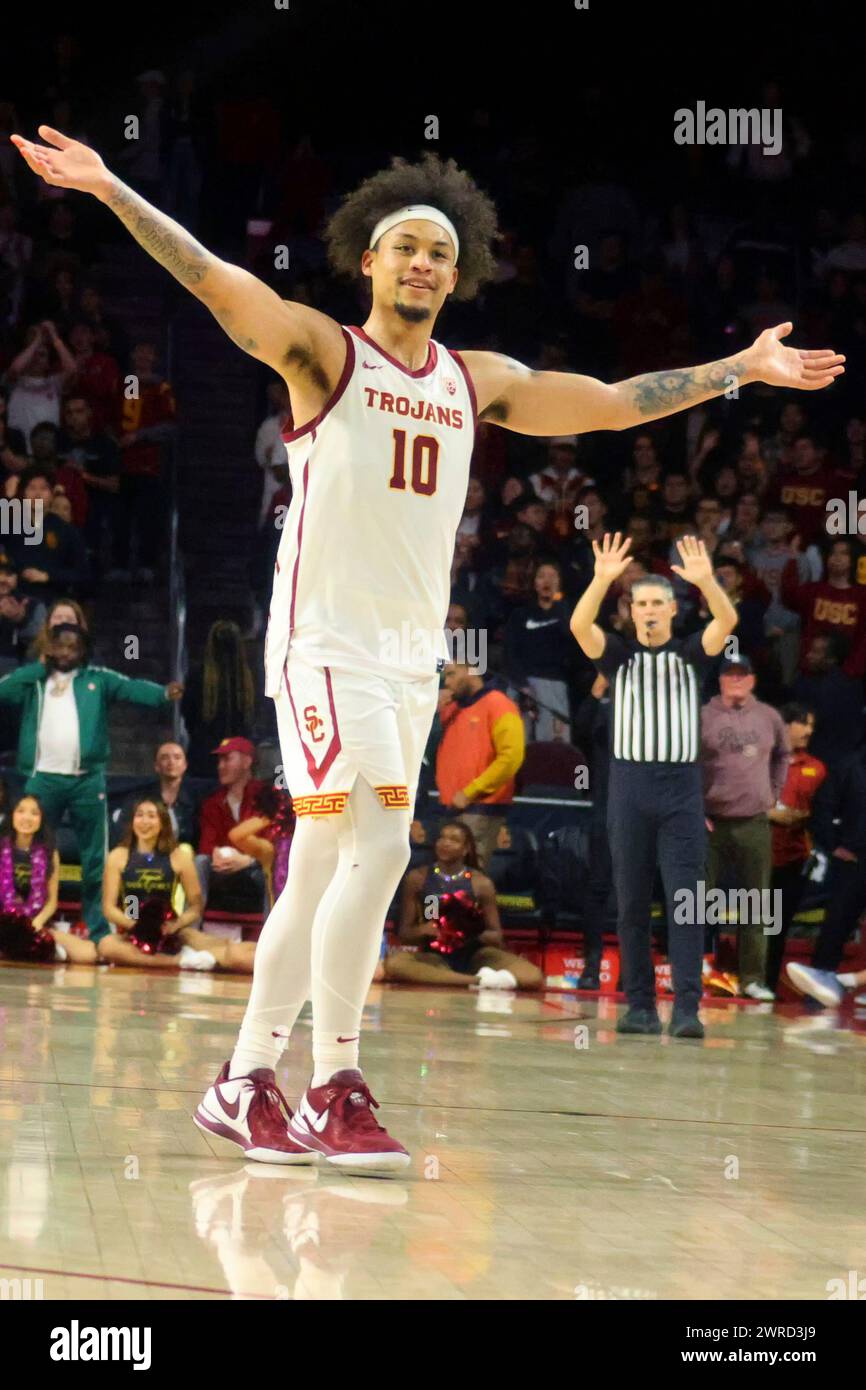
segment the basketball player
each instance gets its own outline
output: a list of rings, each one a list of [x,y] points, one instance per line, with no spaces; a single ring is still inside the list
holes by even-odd
[[[802,352],[782,345],[791,323],[765,331],[743,353],[704,366],[643,376],[612,385],[584,376],[532,370],[496,352],[453,353],[431,338],[437,315],[448,297],[469,298],[494,272],[495,209],[464,170],[429,153],[414,165],[399,159],[364,182],[333,215],[325,234],[334,269],[367,279],[372,303],[363,327],[344,327],[314,308],[286,300],[244,269],[221,260],[109,171],[96,151],[43,124],[37,141],[11,137],[30,168],[52,186],[89,192],[111,209],[147,251],[207,307],[237,345],[282,376],[289,388],[293,429],[284,434],[294,492],[277,559],[266,651],[266,692],[275,700],[286,779],[298,818],[288,880],[262,931],[248,1007],[235,1051],[197,1110],[198,1123],[264,1161],[291,1163],[319,1160],[360,1172],[394,1172],[409,1164],[408,1152],[374,1120],[374,1100],[357,1065],[363,1003],[378,956],[384,916],[409,859],[409,828],[422,754],[438,696],[437,659],[444,660],[450,562],[467,489],[475,420],[491,421],[522,434],[547,436],[636,426],[754,381],[812,390],[829,385],[844,368],[833,351]],[[274,1065],[306,998],[312,999],[314,1068],[311,1084],[293,1116],[274,1082]]]

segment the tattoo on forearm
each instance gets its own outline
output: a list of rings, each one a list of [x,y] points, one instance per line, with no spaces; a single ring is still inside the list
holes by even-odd
[[[200,285],[206,274],[211,255],[177,223],[154,208],[127,186],[119,181],[106,203],[115,213],[145,250],[188,288]]]
[[[184,286],[194,291],[202,286],[213,258],[211,254],[175,221],[152,206],[119,180],[106,202],[143,248]],[[234,328],[232,311],[222,305],[207,301],[216,320],[236,345],[248,352],[257,352],[259,343]]]
[[[710,393],[722,393],[746,372],[746,362],[741,359],[728,359],[689,369],[652,373],[634,378],[627,383],[634,403],[641,414],[648,415],[679,407]]]

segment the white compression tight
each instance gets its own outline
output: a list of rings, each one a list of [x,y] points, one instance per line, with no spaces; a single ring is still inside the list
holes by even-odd
[[[409,860],[410,810],[385,809],[365,779],[358,775],[342,814],[328,818],[300,817],[293,839],[286,885],[264,925],[257,948],[250,998],[230,1067],[230,1076],[243,1076],[258,1067],[274,1067],[307,997],[312,999],[314,1085],[324,1084],[336,1070],[358,1067],[358,1035],[364,1004],[379,953],[385,915]]]

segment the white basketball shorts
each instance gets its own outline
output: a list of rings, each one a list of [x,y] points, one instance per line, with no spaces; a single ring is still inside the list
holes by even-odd
[[[438,674],[421,681],[394,681],[373,673],[312,666],[290,649],[275,705],[285,780],[297,816],[337,815],[343,810],[358,774],[364,777],[385,807],[413,811],[421,763],[437,704],[439,688]]]

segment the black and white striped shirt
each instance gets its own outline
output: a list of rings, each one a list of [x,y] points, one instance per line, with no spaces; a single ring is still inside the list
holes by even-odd
[[[605,650],[595,664],[611,681],[610,753],[615,760],[645,763],[696,763],[700,754],[700,724],[701,684],[704,671],[713,659],[704,652],[700,632],[683,639],[674,638],[660,647],[651,648],[616,634],[606,634]]]

